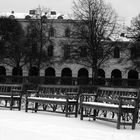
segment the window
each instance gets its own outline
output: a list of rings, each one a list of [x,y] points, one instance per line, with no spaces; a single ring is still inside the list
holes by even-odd
[[[101,58],[103,57],[104,53],[104,49],[101,47],[99,47],[98,52],[98,57]]]
[[[51,57],[53,56],[53,48],[55,48],[51,45],[49,46],[48,47],[48,56]]]
[[[120,51],[119,47],[115,47],[114,50],[114,58],[120,58]]]
[[[136,49],[137,48],[133,47],[131,49],[131,58],[136,58]]]
[[[80,49],[80,57],[87,57],[87,50],[86,46],[81,46]]]
[[[86,27],[82,26],[79,32],[80,34],[80,38],[84,39],[88,37],[89,33],[88,35],[88,29],[87,31]]]
[[[136,59],[140,57],[140,51],[139,47],[135,46],[131,48],[131,57],[132,59]]]
[[[52,27],[50,27],[49,32],[49,37],[54,37],[54,28]]]
[[[65,37],[70,37],[70,30],[71,29],[67,28],[65,30]]]
[[[65,45],[64,48],[64,59],[68,59],[70,56],[70,45]]]

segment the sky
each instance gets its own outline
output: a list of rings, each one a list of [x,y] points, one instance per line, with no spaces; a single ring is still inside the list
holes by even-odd
[[[25,113],[25,110],[18,111],[14,110],[11,111],[0,108],[0,140],[138,140],[140,137],[140,124],[137,124],[136,129],[132,130],[130,126],[126,126],[125,130],[122,126],[120,130],[116,129],[116,124],[111,122],[99,121],[100,120],[93,121],[93,120],[88,118],[84,118],[84,120],[80,120],[80,118],[69,117],[65,117],[65,115],[63,114],[54,113],[46,112],[41,112],[33,113],[30,111],[27,112],[29,113]]]
[[[28,13],[29,11],[29,10],[37,8],[40,4],[41,7],[50,8],[52,10],[56,11],[58,13],[67,14],[72,12],[72,4],[73,0],[0,0],[0,12],[9,12],[13,11],[18,12],[23,12]],[[137,16],[140,11],[140,0],[105,0],[106,2],[110,2],[113,8],[114,8],[118,15],[123,20],[127,22],[128,25],[129,23],[132,18],[133,17]]]

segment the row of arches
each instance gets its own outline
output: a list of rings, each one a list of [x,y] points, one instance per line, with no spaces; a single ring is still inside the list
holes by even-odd
[[[67,76],[65,77],[72,77],[72,70],[69,68],[64,68],[63,70],[62,68],[61,76],[63,77]],[[29,76],[39,76],[39,69],[36,67],[31,67],[29,70]],[[56,76],[55,71],[55,69],[51,67],[50,67],[46,69],[45,72],[45,76]],[[21,76],[23,75],[22,68],[13,68],[12,73],[13,76]],[[84,77],[88,77],[89,73],[88,75],[88,70],[84,69],[86,68],[81,68],[78,72],[78,77],[82,76]],[[0,67],[0,76],[6,76],[6,71],[5,67],[1,66]]]
[[[69,68],[63,68],[61,72],[61,84],[72,84],[72,70]],[[78,80],[78,84],[88,84],[89,82],[89,73],[87,69],[85,68],[80,68],[77,75]],[[54,84],[55,82],[56,73],[54,68],[50,67],[45,70],[46,83],[49,83]],[[114,69],[113,71],[112,69],[111,75],[112,83],[115,85],[121,84],[121,81],[118,81],[122,79],[122,72],[120,70],[116,69]],[[105,71],[102,69],[98,69],[97,74],[98,78],[96,82],[98,82],[98,84],[103,85],[105,84],[104,78],[106,78],[105,75]],[[130,70],[128,73],[127,79],[139,80],[138,79],[138,72],[135,70]],[[39,76],[39,69],[36,67],[31,67],[29,70],[29,76]],[[21,68],[13,68],[12,73],[13,76],[22,76],[23,74],[23,72]],[[5,67],[1,66],[0,67],[0,76],[6,76],[6,71]],[[135,84],[133,81],[132,83],[128,83],[131,84]]]

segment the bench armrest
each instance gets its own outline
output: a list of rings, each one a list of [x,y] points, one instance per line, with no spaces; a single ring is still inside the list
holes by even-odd
[[[120,99],[129,100],[137,100],[139,98],[135,97],[131,97],[125,96],[120,96]]]
[[[18,96],[16,95],[22,96],[22,90],[20,89],[11,89],[11,96]]]
[[[125,96],[121,96],[119,97],[120,103],[119,105],[121,106],[124,105],[131,105],[135,107],[136,108],[138,108],[139,104],[139,98],[137,97],[131,97]]]
[[[26,93],[26,98],[29,96],[33,95],[32,94],[37,97],[38,95],[38,91],[36,90],[27,90]]]

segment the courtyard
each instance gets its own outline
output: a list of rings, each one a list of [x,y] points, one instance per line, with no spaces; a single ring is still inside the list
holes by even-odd
[[[78,118],[70,117],[66,117],[62,114],[51,113],[45,112],[32,113],[32,112],[25,113],[24,109],[20,111],[14,111],[16,110],[11,111],[4,109],[0,108],[0,140],[47,140],[99,140],[122,140],[120,139],[127,140],[135,140],[139,139],[140,135],[140,124],[137,124],[135,130],[132,130],[129,126],[124,129],[123,127],[119,130],[116,129],[116,124],[107,122],[99,121],[93,122],[93,120],[88,118],[81,121],[79,117]]]

